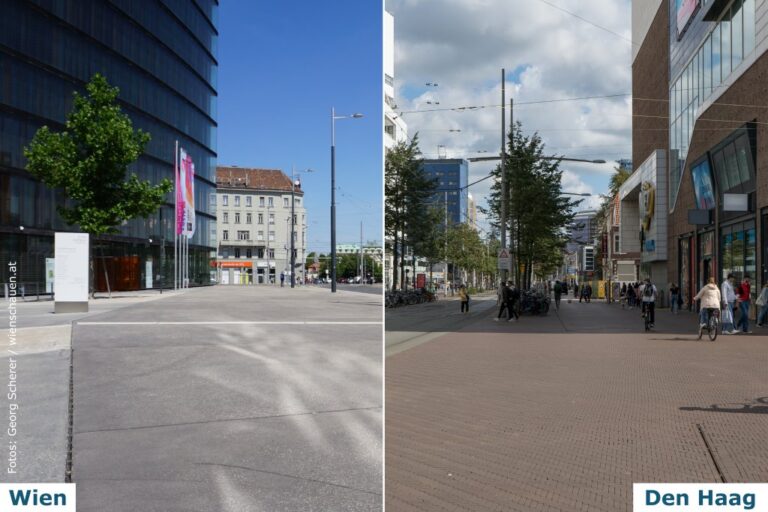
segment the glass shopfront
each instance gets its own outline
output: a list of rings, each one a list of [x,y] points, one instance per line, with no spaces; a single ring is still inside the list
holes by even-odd
[[[698,289],[702,288],[707,282],[710,277],[717,277],[716,272],[716,265],[714,252],[715,234],[713,230],[699,235],[699,249],[698,253],[699,269],[699,276]]]
[[[720,237],[722,261],[721,279],[725,279],[728,274],[734,274],[737,283],[747,276],[754,279],[756,270],[756,233],[754,220],[737,223],[722,227]]]

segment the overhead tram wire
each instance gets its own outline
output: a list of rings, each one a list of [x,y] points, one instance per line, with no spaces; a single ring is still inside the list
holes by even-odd
[[[618,37],[631,44],[639,47],[641,45],[635,42],[621,34],[612,30],[597,24],[577,14],[567,10],[552,3],[546,0],[538,0],[541,2],[548,5],[553,8],[565,13],[593,26]]]
[[[563,98],[558,98],[520,102],[515,102],[515,107],[526,105],[531,105],[564,102],[589,100],[596,99],[605,99],[631,96],[631,93],[621,93],[619,94],[603,95]],[[453,107],[445,107],[429,109],[417,109],[398,112],[400,117],[406,114],[435,112],[448,111],[472,111],[490,108],[502,108],[501,104],[491,104],[487,105],[472,105]],[[503,105],[504,108],[508,108],[510,105]]]

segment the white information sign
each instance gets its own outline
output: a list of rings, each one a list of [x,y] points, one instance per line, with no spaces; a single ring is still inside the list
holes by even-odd
[[[498,270],[510,270],[511,266],[511,258],[509,249],[503,248],[499,250],[497,257],[498,265]]]
[[[153,261],[148,259],[145,263],[145,289],[153,289]]]
[[[56,232],[55,237],[55,264],[54,269],[56,302],[83,302],[87,304],[89,283],[89,235],[82,233],[66,233]]]
[[[55,262],[55,258],[46,258],[46,293],[52,293],[54,288]]]

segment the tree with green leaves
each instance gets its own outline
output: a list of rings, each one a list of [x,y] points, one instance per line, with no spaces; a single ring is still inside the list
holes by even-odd
[[[562,195],[560,161],[551,159],[544,155],[545,145],[537,133],[526,137],[522,131],[522,125],[518,121],[508,135],[507,148],[508,154],[505,163],[509,186],[507,198],[502,198],[500,174],[502,165],[497,166],[492,172],[497,178],[491,190],[488,209],[484,209],[495,229],[499,229],[502,222],[506,222],[511,241],[510,247],[515,263],[513,271],[517,286],[524,288],[530,287],[535,270],[551,266],[552,255],[561,255],[567,241],[565,229],[574,216],[574,208],[581,202]],[[508,219],[501,219],[501,200],[507,200]]]
[[[147,217],[157,211],[172,188],[171,180],[164,179],[157,185],[139,179],[137,175],[129,172],[129,166],[139,158],[150,139],[150,134],[134,129],[128,116],[122,112],[117,102],[118,89],[110,86],[103,76],[96,74],[86,86],[87,95],[74,94],[74,107],[67,117],[64,131],[54,133],[46,125],[39,129],[24,152],[27,162],[27,170],[48,187],[62,190],[68,202],[58,205],[57,211],[67,223],[95,236],[119,232],[119,226],[135,217]]]
[[[437,182],[427,177],[423,170],[417,134],[409,142],[402,141],[387,150],[385,162],[385,230],[388,250],[393,254],[393,291],[398,285],[398,268],[403,269],[405,260],[405,248],[416,243],[421,233],[433,226],[429,226],[430,218],[428,214],[430,205],[429,200],[434,192]]]

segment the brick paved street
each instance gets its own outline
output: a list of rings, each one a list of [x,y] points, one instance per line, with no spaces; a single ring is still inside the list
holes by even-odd
[[[695,340],[696,319],[690,312],[675,316],[659,311],[656,332],[643,333],[639,312],[595,302],[591,304],[563,303],[560,313],[543,318],[524,317],[520,324],[494,323],[488,308],[465,321],[466,325],[386,358],[386,503],[388,511],[625,511],[631,510],[632,482],[721,482],[713,457],[727,482],[768,482],[768,336],[720,336],[715,343]],[[387,333],[387,338],[405,339],[404,330],[418,336],[419,323],[403,321],[403,315],[418,317],[415,311],[387,310],[387,326],[401,330]],[[710,456],[698,425],[713,449]]]

